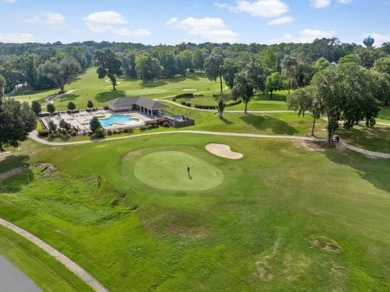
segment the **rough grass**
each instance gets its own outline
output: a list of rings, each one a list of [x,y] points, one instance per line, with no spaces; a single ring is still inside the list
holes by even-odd
[[[258,291],[293,290],[297,291],[318,290],[385,290],[390,288],[389,273],[390,249],[389,196],[390,190],[388,161],[370,159],[352,152],[337,152],[331,149],[323,153],[308,150],[289,141],[172,134],[166,136],[137,138],[132,140],[114,141],[79,146],[55,147],[36,146],[33,142],[25,142],[16,154],[27,156],[30,165],[40,162],[52,163],[58,173],[46,176],[41,170],[32,168],[33,176],[28,184],[24,175],[5,181],[7,188],[0,195],[0,216],[28,230],[59,249],[89,271],[112,291],[136,290],[245,290]],[[204,151],[209,163],[221,170],[225,182],[209,192],[177,190],[158,190],[139,181],[133,173],[123,176],[123,158],[129,153],[149,149],[152,153],[156,147],[179,150],[190,146],[198,152]],[[204,145],[211,142],[227,144],[245,154],[243,159],[233,161],[213,156],[204,150]],[[343,252],[330,253],[311,247],[310,238],[326,238],[329,243],[336,242]],[[98,173],[104,178],[101,187],[96,186]]]

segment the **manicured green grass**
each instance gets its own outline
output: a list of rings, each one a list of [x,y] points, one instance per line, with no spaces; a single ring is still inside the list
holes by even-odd
[[[134,172],[137,179],[152,187],[167,190],[184,191],[207,190],[215,187],[222,183],[223,179],[223,174],[219,169],[210,164],[199,156],[205,156],[203,151],[196,151],[195,149],[185,148],[180,151],[171,151],[168,149],[161,149],[151,153],[147,153],[137,152],[137,158],[136,163],[131,166],[125,173]],[[128,158],[124,160],[122,169],[126,169],[126,165],[131,165],[134,153],[130,151]]]
[[[78,108],[86,108],[88,100],[93,101],[95,107],[101,107],[107,105],[107,102],[117,97],[130,96],[143,96],[153,98],[172,96],[183,93],[188,92],[205,93],[218,92],[219,87],[219,83],[208,80],[203,74],[188,73],[187,77],[179,77],[170,79],[160,80],[150,83],[144,84],[139,80],[124,78],[119,78],[116,92],[112,90],[112,86],[108,79],[102,80],[97,78],[96,68],[90,68],[80,75],[75,82],[65,86],[66,91],[71,92],[55,99],[54,104],[57,109],[65,110],[70,101],[74,102]],[[14,98],[23,101],[42,100],[58,91],[59,90],[51,90],[49,91],[37,92],[36,94],[30,93],[25,95],[19,94]],[[47,105],[43,104],[44,108]]]
[[[92,291],[92,289],[66,268],[45,252],[15,233],[3,227],[0,227],[0,254],[5,256],[23,271],[42,289],[46,291],[59,291]]]
[[[385,290],[390,288],[390,246],[389,195],[390,189],[388,160],[369,159],[352,152],[337,152],[331,149],[324,152],[310,151],[297,142],[205,135],[172,134],[156,137],[139,137],[134,139],[64,147],[35,146],[33,142],[25,142],[15,155],[27,156],[30,165],[40,162],[52,163],[57,171],[48,172],[32,166],[30,182],[22,175],[3,182],[0,197],[0,216],[32,232],[67,255],[89,271],[110,290],[115,291],[156,289],[166,291],[201,290],[264,291],[287,290],[301,291],[330,290]],[[130,159],[127,154],[139,152],[158,155],[167,150],[191,155],[202,159],[223,173],[223,183],[210,190],[170,190],[158,189],[139,180],[133,170],[142,156]],[[209,142],[223,143],[244,154],[241,160],[229,160],[217,157],[205,151],[204,146]],[[327,244],[341,247],[336,251],[326,249]],[[101,187],[96,186],[98,173],[103,179]]]
[[[390,124],[390,106],[382,106],[378,116],[377,121],[381,122],[388,123]]]

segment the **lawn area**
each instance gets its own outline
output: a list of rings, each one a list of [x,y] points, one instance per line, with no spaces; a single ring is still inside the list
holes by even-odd
[[[390,124],[390,106],[382,106],[377,119],[375,119],[379,122],[387,123]]]
[[[337,152],[331,149],[324,152],[313,151],[296,142],[277,140],[182,134],[169,134],[156,137],[145,137],[75,146],[44,146],[28,140],[16,151],[12,166],[30,165],[30,180],[24,174],[2,182],[0,196],[0,217],[9,220],[35,234],[64,253],[87,270],[112,291],[143,290],[177,291],[189,290],[272,291],[390,290],[390,222],[388,215],[390,211],[390,171],[386,160],[370,159],[352,152]],[[157,181],[162,176],[186,176],[186,168],[181,172],[172,171],[163,164],[153,169],[147,166],[157,159],[193,162],[191,171],[194,176],[208,176],[212,173],[219,173],[221,183],[208,185],[206,190],[190,188],[166,189],[163,183],[147,181],[138,174],[148,174]],[[241,160],[230,160],[217,157],[205,151],[204,146],[211,142],[229,144],[233,150],[245,154]],[[35,163],[49,163],[54,166],[48,172]],[[104,178],[101,187],[97,187],[97,174]],[[51,270],[50,265],[43,260],[44,269]],[[50,290],[61,290],[54,283]],[[11,157],[0,163],[1,168]],[[22,256],[15,255],[16,260],[22,260]]]
[[[117,97],[130,96],[141,96],[153,98],[169,96],[173,96],[182,93],[190,92],[207,94],[214,92],[218,93],[219,87],[219,83],[208,80],[203,74],[188,73],[187,78],[180,77],[169,79],[159,80],[152,83],[143,84],[141,80],[137,80],[125,78],[119,78],[116,92],[112,90],[112,86],[108,79],[103,80],[98,78],[95,67],[90,69],[78,76],[76,80],[70,84],[65,86],[65,90],[70,93],[56,98],[54,102],[56,109],[66,109],[67,105],[70,101],[74,102],[78,108],[86,108],[87,100],[92,100],[95,106],[100,107],[105,106],[108,101]],[[20,94],[13,96],[18,100],[23,101],[42,100],[58,91],[58,90],[53,90],[27,94],[26,95]]]

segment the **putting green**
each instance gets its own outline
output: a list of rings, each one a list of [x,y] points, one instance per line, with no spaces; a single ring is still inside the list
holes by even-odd
[[[142,182],[155,188],[170,190],[183,190],[187,191],[198,190],[206,190],[217,186],[223,182],[223,173],[216,167],[202,159],[187,153],[179,151],[159,151],[141,156],[137,161],[134,168],[134,174]],[[188,166],[190,167],[190,172],[186,171]]]

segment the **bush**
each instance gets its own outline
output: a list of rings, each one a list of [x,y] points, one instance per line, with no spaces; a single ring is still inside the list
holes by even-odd
[[[113,134],[111,129],[110,129],[105,132],[110,136]]]
[[[173,98],[177,99],[184,98],[193,98],[194,96],[194,94],[192,93],[184,93],[182,94],[177,95]]]
[[[162,126],[166,128],[169,128],[170,126],[170,124],[166,121],[164,122],[163,122]]]
[[[49,131],[45,129],[38,131],[38,135],[41,137],[48,137],[49,133]]]
[[[96,128],[94,135],[95,133],[95,137],[102,138],[106,137],[105,136],[105,132],[103,128],[98,128],[97,130]]]

